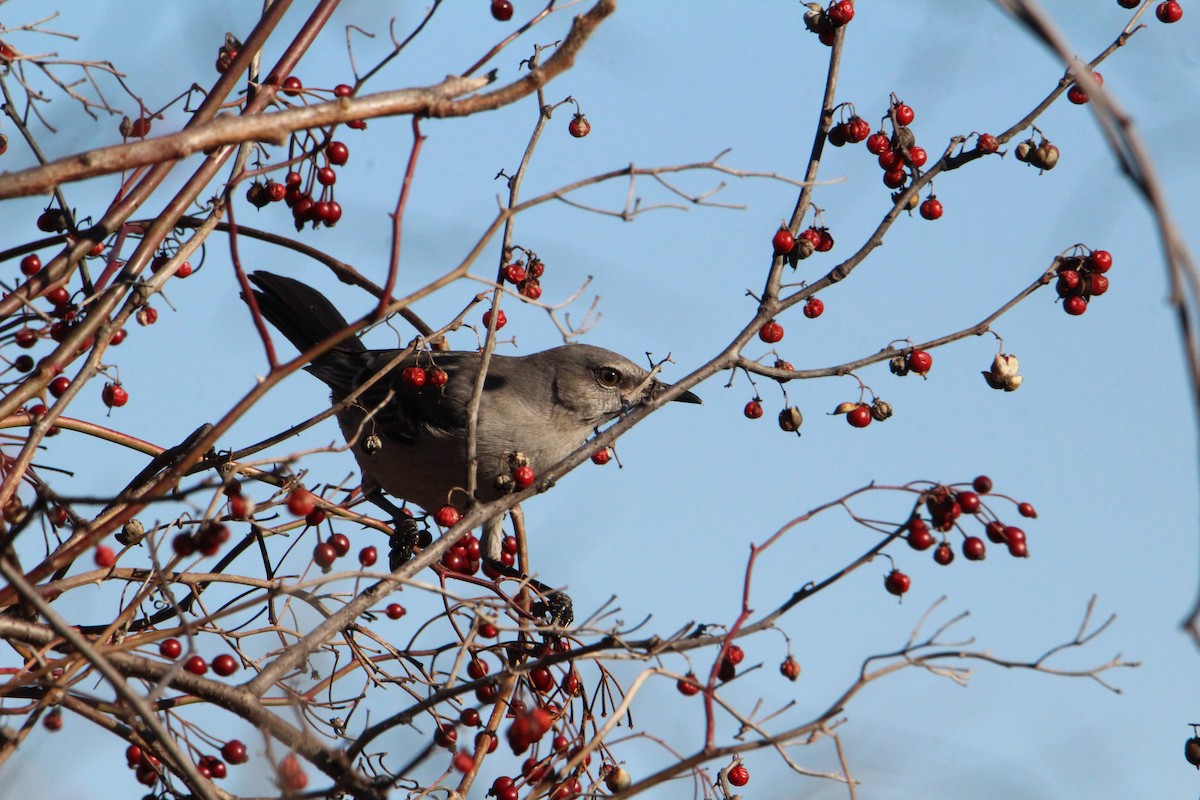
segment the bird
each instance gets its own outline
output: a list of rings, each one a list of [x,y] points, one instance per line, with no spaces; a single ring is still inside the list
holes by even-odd
[[[433,513],[448,504],[461,512],[467,509],[467,433],[469,406],[482,359],[478,351],[449,351],[369,349],[356,337],[351,337],[312,360],[304,369],[329,386],[332,404],[339,404],[382,370],[391,370],[335,415],[361,470],[363,494],[391,513],[400,511],[380,495],[380,491]],[[615,352],[594,345],[573,343],[522,356],[492,355],[482,389],[476,426],[477,474],[476,502],[489,502],[511,490],[515,468],[526,465],[538,476],[581,446],[602,425],[670,388],[652,377],[647,370]],[[248,275],[259,312],[302,353],[350,325],[343,315],[321,292],[296,279],[258,270]],[[492,562],[500,560],[503,512],[484,522],[481,551]],[[673,399],[686,403],[701,403],[699,396],[687,390]]]

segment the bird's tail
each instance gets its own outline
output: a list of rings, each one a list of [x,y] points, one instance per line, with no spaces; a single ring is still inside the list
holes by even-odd
[[[275,327],[300,351],[304,352],[319,342],[345,329],[350,324],[325,296],[315,289],[297,280],[263,271],[256,271],[247,276],[257,289],[253,293],[263,317]],[[306,369],[336,389],[344,382],[346,361],[356,361],[353,357],[367,350],[358,337],[351,337],[317,359]]]

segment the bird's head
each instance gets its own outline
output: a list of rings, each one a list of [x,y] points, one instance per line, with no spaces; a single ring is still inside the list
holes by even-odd
[[[651,378],[648,371],[623,356],[605,349],[589,345],[575,344],[552,349],[537,355],[546,359],[554,374],[552,390],[555,405],[576,416],[591,426],[599,425],[640,404],[661,394],[670,386]],[[688,390],[674,399],[684,402],[701,403],[700,398]]]

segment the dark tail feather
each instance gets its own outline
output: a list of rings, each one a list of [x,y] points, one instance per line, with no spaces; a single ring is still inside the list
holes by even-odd
[[[258,289],[254,295],[263,316],[275,327],[300,351],[306,351],[320,341],[346,328],[349,323],[325,296],[313,288],[297,280],[262,271],[250,273],[249,279]],[[366,347],[355,337],[350,337],[338,347],[343,353],[365,351]]]
[[[302,353],[319,342],[345,329],[349,323],[324,295],[313,288],[297,280],[257,270],[247,277],[258,288],[254,295],[263,317],[275,327]],[[351,337],[314,360],[304,369],[330,386],[336,398],[343,396],[353,389],[367,349],[357,337]]]

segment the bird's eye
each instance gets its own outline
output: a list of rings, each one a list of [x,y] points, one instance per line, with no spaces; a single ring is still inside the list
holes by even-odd
[[[612,388],[618,386],[621,381],[621,374],[617,369],[610,367],[601,367],[596,370],[596,379],[603,387]]]

